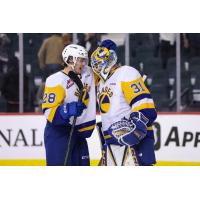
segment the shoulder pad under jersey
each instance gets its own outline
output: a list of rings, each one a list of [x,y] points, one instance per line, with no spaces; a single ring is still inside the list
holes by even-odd
[[[123,66],[118,70],[117,71],[118,75],[119,74],[121,80],[126,81],[130,81],[135,80],[140,78],[141,76],[138,70],[137,71],[134,67],[128,66]]]

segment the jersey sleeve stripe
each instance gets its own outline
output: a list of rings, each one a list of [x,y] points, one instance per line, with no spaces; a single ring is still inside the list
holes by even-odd
[[[78,129],[79,132],[82,132],[94,129],[95,127],[95,125],[93,125],[83,128]]]
[[[95,125],[96,121],[97,120],[93,120],[91,121],[90,121],[83,123],[79,125],[76,125],[77,130],[78,129],[81,129]]]
[[[133,99],[132,100],[129,105],[132,107],[132,105],[141,100],[145,98],[152,99],[151,95],[149,94],[142,94],[138,96]]]
[[[132,111],[133,112],[139,111],[143,109],[146,109],[155,108],[154,103],[142,103],[144,104],[140,104],[139,106],[133,108]]]

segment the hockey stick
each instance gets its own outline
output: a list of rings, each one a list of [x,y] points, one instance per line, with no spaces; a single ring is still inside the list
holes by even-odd
[[[98,122],[97,124],[96,122],[96,126],[100,142],[101,147],[101,151],[102,155],[98,164],[98,166],[103,166],[106,164],[103,164],[103,154],[104,150],[103,149],[103,145],[105,144],[105,140],[103,136],[102,127],[102,122]]]
[[[67,146],[65,155],[64,166],[68,165],[68,164],[67,161],[68,163],[69,154],[71,143],[72,136],[75,126],[77,118],[78,117],[74,117],[71,128],[69,135],[68,143]],[[77,74],[72,71],[71,70],[68,74],[68,75],[72,80],[73,81],[75,82],[78,87],[80,92],[80,95],[78,101],[79,103],[82,99],[83,93],[83,85],[81,81],[77,75]]]

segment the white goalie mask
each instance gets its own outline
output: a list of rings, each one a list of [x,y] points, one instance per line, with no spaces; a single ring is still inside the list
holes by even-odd
[[[84,58],[86,63],[84,64],[87,65],[88,65],[88,54],[87,50],[83,47],[79,45],[73,44],[71,44],[67,46],[63,49],[62,53],[62,57],[65,64],[69,65],[69,64],[73,63],[72,67],[74,71],[75,70],[74,68],[79,57],[80,58]]]
[[[116,51],[110,50],[106,49],[108,48],[103,47],[99,47],[92,53],[91,60],[91,65],[94,72],[95,73],[104,81],[106,80],[112,67],[117,63],[117,56],[115,52]]]

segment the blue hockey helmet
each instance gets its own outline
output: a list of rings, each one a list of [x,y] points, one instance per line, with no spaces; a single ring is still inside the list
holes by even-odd
[[[116,43],[109,39],[105,40],[103,40],[100,45],[100,47],[104,47],[108,49],[109,50],[111,50],[116,51],[117,47]]]

